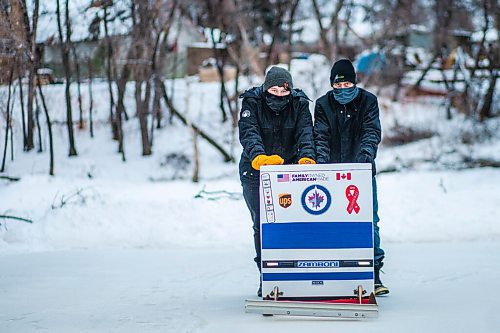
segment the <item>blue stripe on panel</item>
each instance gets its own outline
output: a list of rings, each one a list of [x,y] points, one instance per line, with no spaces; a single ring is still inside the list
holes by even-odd
[[[366,280],[373,279],[373,272],[320,272],[316,273],[263,273],[263,281],[282,281],[319,280],[323,281],[326,280]]]
[[[373,248],[372,222],[295,222],[293,223],[268,223],[262,224],[262,249],[334,249],[357,248]]]

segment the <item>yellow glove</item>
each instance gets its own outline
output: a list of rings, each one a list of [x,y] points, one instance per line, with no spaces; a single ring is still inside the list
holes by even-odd
[[[268,160],[269,156],[265,155],[258,155],[253,159],[251,164],[254,169],[259,170],[262,165],[266,165],[266,161]]]
[[[266,165],[279,165],[284,163],[284,160],[278,155],[270,155],[272,156],[264,155],[257,155],[253,160],[251,164],[254,169],[259,170],[261,166]]]
[[[303,157],[298,160],[298,164],[316,164],[316,162],[312,159],[307,157]]]
[[[284,163],[284,159],[282,158],[278,155],[270,155],[272,156],[268,156],[267,164],[265,165],[280,165]]]

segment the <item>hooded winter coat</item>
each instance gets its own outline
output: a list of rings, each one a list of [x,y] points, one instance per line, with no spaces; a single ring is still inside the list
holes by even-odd
[[[314,130],[314,134],[317,158],[317,163],[341,163],[364,162],[372,163],[372,171],[374,176],[376,172],[375,159],[377,155],[378,144],[381,142],[381,129],[378,104],[376,96],[365,90],[359,87],[359,95],[347,104],[343,105],[334,99],[332,90],[321,97],[316,101],[314,115],[315,121]]]
[[[252,168],[251,162],[257,155],[280,155],[284,160],[284,164],[295,164],[300,158],[307,157],[315,160],[312,117],[309,108],[309,99],[302,90],[293,89],[290,95],[291,101],[287,107],[280,112],[274,112],[267,106],[262,86],[249,89],[240,96],[243,100],[240,114],[239,127],[239,138],[243,148],[239,166],[241,181],[258,181],[259,171]]]

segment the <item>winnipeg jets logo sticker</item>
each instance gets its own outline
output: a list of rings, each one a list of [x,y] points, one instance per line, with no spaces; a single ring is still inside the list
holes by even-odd
[[[323,186],[316,184],[308,187],[303,192],[301,200],[303,208],[309,213],[313,215],[318,215],[322,214],[328,210],[331,204],[331,196],[328,190]]]
[[[251,114],[249,110],[246,110],[242,111],[242,115],[241,113],[242,118],[250,117]]]

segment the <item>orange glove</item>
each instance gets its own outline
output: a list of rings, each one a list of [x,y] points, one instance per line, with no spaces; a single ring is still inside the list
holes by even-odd
[[[251,164],[254,169],[259,170],[261,166],[266,165],[279,165],[284,163],[284,160],[278,155],[270,155],[272,156],[264,155],[259,155],[254,158],[254,159]]]
[[[303,157],[298,160],[298,164],[316,164],[316,162],[312,159],[307,157]]]
[[[265,165],[282,165],[284,163],[284,159],[282,158],[278,155],[270,155],[272,156],[268,156],[267,164]]]
[[[267,161],[268,157],[267,155],[258,155],[253,159],[251,164],[254,169],[259,170],[262,165],[265,165],[266,161]]]

